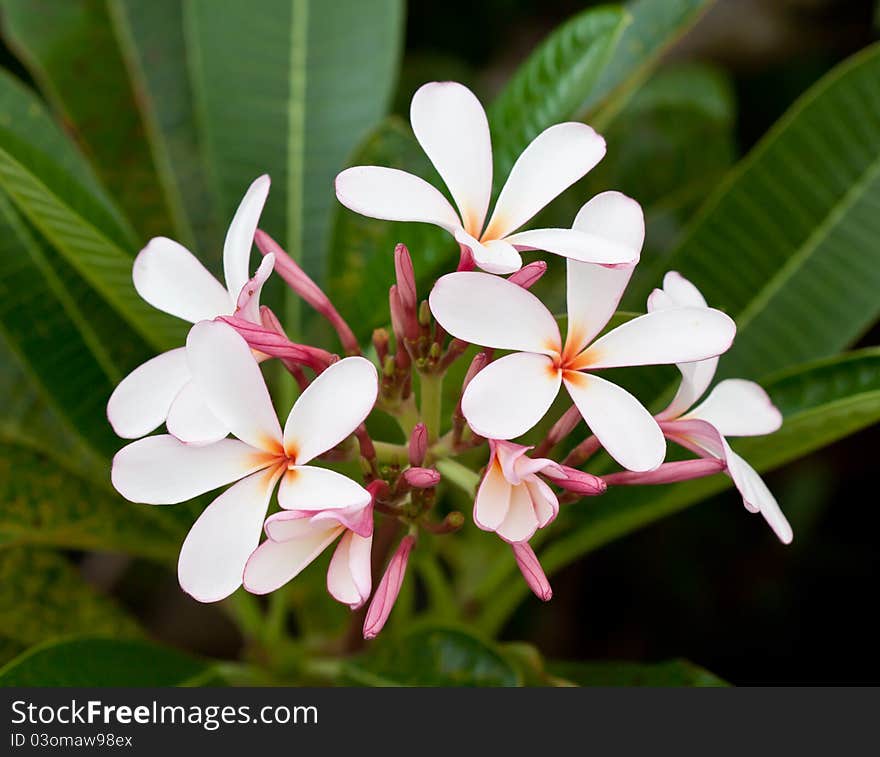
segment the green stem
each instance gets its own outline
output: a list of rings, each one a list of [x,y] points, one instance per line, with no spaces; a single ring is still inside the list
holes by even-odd
[[[440,373],[426,373],[420,374],[421,392],[421,418],[427,429],[429,442],[433,443],[438,439],[440,431],[440,424],[442,404],[442,390],[444,375]]]
[[[458,617],[456,601],[448,581],[440,566],[436,553],[427,550],[420,553],[416,566],[425,583],[433,612],[443,621],[454,620]]]
[[[257,598],[248,592],[243,590],[235,592],[224,605],[245,636],[252,639],[260,639],[263,633],[265,620]]]
[[[437,461],[435,465],[444,478],[460,488],[471,497],[475,496],[477,487],[480,479],[479,475],[465,466],[458,462],[449,458],[445,458]]]
[[[380,441],[374,441],[373,443],[378,461],[384,463],[397,463],[401,465],[405,464],[408,458],[408,449],[406,445],[400,444],[396,444]]]

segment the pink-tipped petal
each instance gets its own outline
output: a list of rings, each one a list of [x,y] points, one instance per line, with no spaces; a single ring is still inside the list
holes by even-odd
[[[495,531],[504,520],[508,511],[512,490],[512,486],[506,479],[498,462],[491,459],[489,465],[477,491],[474,503],[473,516],[476,525],[483,530],[490,531]]]
[[[205,446],[186,445],[171,435],[156,435],[134,442],[121,449],[113,459],[111,478],[114,488],[125,498],[134,502],[150,504],[176,504],[235,481],[271,464],[271,460],[263,453],[237,440],[227,438]]]
[[[344,475],[332,470],[310,466],[296,466],[286,472],[279,486],[278,501],[282,508],[292,510],[317,511],[329,508],[363,507],[372,500],[370,493],[356,482]]]
[[[155,237],[149,242],[138,255],[133,265],[132,276],[135,288],[140,296],[153,307],[192,323],[231,312],[234,306],[227,291],[189,250],[173,240],[163,237]]]
[[[695,307],[708,307],[707,303],[703,295],[695,285],[676,271],[670,271],[665,274],[663,281],[663,290],[668,296],[674,305],[680,307],[684,306]]]
[[[410,553],[415,545],[415,536],[408,535],[403,538],[391,559],[370,603],[364,623],[363,634],[365,639],[375,638],[385,625],[398,596],[403,582]]]
[[[559,351],[561,344],[558,326],[553,316],[534,294],[500,277],[478,272],[457,272],[440,277],[429,296],[432,314],[447,332],[470,343],[494,348],[526,351],[551,355]]]
[[[378,394],[378,374],[371,362],[361,357],[348,357],[333,364],[317,377],[299,397],[290,412],[284,428],[284,446],[289,456],[301,465],[332,448],[352,434],[371,412]]]
[[[441,227],[454,234],[462,225],[457,214],[441,192],[422,179],[406,172],[390,168],[371,166],[359,166],[344,170],[336,178],[335,186],[337,199],[349,209],[362,215],[383,220],[430,223]]]
[[[241,584],[245,565],[259,543],[261,528],[278,473],[270,470],[257,472],[238,482],[212,502],[195,522],[182,545],[178,563],[178,577],[182,589],[200,602],[216,602],[232,594]]]
[[[681,419],[673,421],[660,421],[660,427],[666,437],[696,454],[703,456],[708,454],[724,460],[726,444],[716,428],[707,422],[696,419]]]
[[[187,339],[187,358],[193,381],[213,414],[238,438],[254,447],[273,453],[281,452],[281,428],[259,367],[247,342],[227,323],[202,321],[193,327]]]
[[[116,434],[121,437],[129,439],[139,438],[153,431],[166,420],[172,402],[190,378],[185,349],[181,347],[161,354],[149,360],[134,370],[119,383],[110,396],[107,407],[107,417]]]
[[[686,307],[649,313],[622,324],[599,339],[580,355],[578,366],[593,369],[615,367],[693,362],[716,356],[726,351],[732,343],[736,330],[734,322],[724,313],[711,309]]]
[[[605,153],[605,140],[586,124],[569,122],[551,126],[535,138],[518,158],[499,196],[495,209],[483,236],[484,239],[499,239],[505,237],[523,225],[572,184],[581,178],[601,160]]]
[[[687,414],[687,418],[704,420],[714,426],[722,436],[756,436],[770,434],[780,429],[783,420],[780,411],[773,404],[766,391],[755,382],[739,379],[728,379],[719,383],[699,406]]]
[[[175,398],[169,410],[166,425],[169,433],[187,444],[209,444],[224,438],[229,434],[229,429],[212,412],[205,402],[200,389],[190,380],[184,386]]]
[[[612,485],[655,485],[679,482],[721,473],[725,468],[725,461],[714,458],[699,458],[691,460],[677,461],[665,463],[655,470],[646,472],[636,472],[626,471],[607,475],[603,477],[605,483]]]
[[[792,528],[779,506],[777,501],[757,472],[725,443],[728,473],[742,496],[745,505],[751,512],[760,512],[780,540],[785,544],[791,543],[793,536]]]
[[[274,269],[275,259],[273,254],[269,254],[262,259],[255,274],[244,286],[239,292],[235,311],[235,315],[257,324],[261,323],[260,306],[260,296],[262,288]]]
[[[252,182],[241,201],[231,222],[225,238],[223,254],[223,261],[225,280],[232,306],[236,305],[239,294],[248,282],[249,276],[249,260],[258,223],[270,189],[270,179],[268,175],[262,175]]]
[[[506,479],[510,484],[515,485],[522,483],[523,477],[533,472],[529,467],[523,471],[521,463],[530,461],[526,454],[533,448],[511,442],[497,439],[489,439],[489,444],[493,460],[497,460]]]
[[[656,469],[663,461],[667,449],[663,434],[655,420],[639,401],[624,389],[595,375],[567,372],[564,379],[566,387],[590,428],[606,450],[618,463],[629,470],[642,471]]]
[[[364,538],[371,537],[373,533],[373,511],[372,504],[365,505],[350,506],[342,508],[330,508],[311,514],[307,511],[299,511],[301,515],[311,516],[311,522],[315,524],[332,521],[340,524],[350,531]]]
[[[467,88],[457,82],[431,82],[420,87],[413,96],[410,111],[410,119],[415,136],[447,186],[458,208],[464,225],[472,235],[480,235],[488,207],[492,184],[492,154],[488,121],[484,109],[474,94]]]
[[[509,355],[491,363],[477,374],[468,385],[462,397],[462,411],[470,427],[478,434],[488,438],[505,440],[517,437],[527,432],[539,422],[548,411],[558,393],[562,377],[548,356],[522,352]]]
[[[537,597],[543,601],[549,601],[552,597],[552,590],[545,574],[535,553],[527,542],[510,544],[518,566],[528,586]]]
[[[371,589],[371,567],[370,563],[372,542],[372,535],[365,538],[349,530],[340,539],[330,563],[327,575],[327,590],[338,601],[349,606],[353,611],[364,605],[369,597]]]

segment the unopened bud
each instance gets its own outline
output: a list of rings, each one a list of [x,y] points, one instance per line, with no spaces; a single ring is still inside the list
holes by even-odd
[[[523,267],[508,278],[509,282],[516,284],[524,289],[528,289],[532,286],[543,276],[547,269],[547,263],[543,261],[535,261]]]
[[[412,467],[404,470],[403,477],[407,484],[413,488],[424,489],[431,488],[439,484],[442,475],[437,471],[433,469],[417,467]]]
[[[424,300],[419,304],[418,315],[418,323],[423,327],[428,327],[431,322],[431,313],[428,301]]]
[[[417,294],[414,270],[410,254],[405,244],[399,244],[395,247],[394,260],[398,293],[402,305],[408,313],[415,313],[417,305]]]
[[[385,359],[389,352],[389,333],[383,328],[374,330],[372,337],[372,342],[377,354],[377,357],[380,364],[384,364]]]
[[[363,628],[363,635],[365,639],[375,638],[384,626],[387,620],[399,594],[405,574],[410,553],[415,544],[415,536],[407,535],[401,542],[391,559],[370,603]]]
[[[427,429],[424,423],[419,423],[414,426],[409,440],[408,453],[410,465],[416,467],[421,465],[424,460],[427,451],[428,443],[428,436]]]
[[[570,492],[583,496],[593,496],[602,494],[606,491],[607,485],[603,479],[592,474],[564,465],[556,465],[545,468],[542,473],[552,480],[554,484]]]

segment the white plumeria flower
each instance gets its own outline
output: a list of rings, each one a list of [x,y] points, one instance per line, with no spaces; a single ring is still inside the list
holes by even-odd
[[[174,504],[223,486],[237,481],[206,508],[192,527],[182,547],[177,570],[182,589],[204,603],[224,599],[241,585],[245,564],[259,542],[261,529],[275,484],[280,480],[277,499],[283,509],[298,511],[337,510],[354,523],[357,510],[370,507],[371,494],[353,480],[333,471],[306,464],[348,437],[369,414],[379,390],[376,368],[365,358],[348,357],[330,366],[304,390],[289,413],[283,433],[258,365],[244,339],[233,328],[221,322],[200,321],[190,331],[185,352],[192,381],[210,410],[236,436],[205,445],[187,445],[171,435],[155,435],[132,443],[120,450],[113,459],[112,480],[114,487],[128,500],[150,504]]]
[[[563,383],[588,425],[611,456],[624,467],[636,471],[652,470],[664,461],[666,445],[656,420],[630,393],[593,373],[606,368],[687,362],[713,357],[730,348],[736,328],[730,317],[714,309],[685,307],[649,313],[623,324],[592,343],[613,315],[633,269],[613,269],[567,261],[568,333],[564,348],[555,317],[532,293],[502,278],[474,272],[456,272],[440,278],[430,296],[431,311],[449,334],[476,345],[516,351],[489,364],[472,379],[462,397],[462,411],[475,433],[492,439],[512,439],[528,431],[546,414]],[[596,196],[581,209],[574,225],[640,249],[645,231],[640,206],[622,194],[609,192]]]
[[[265,174],[251,184],[234,215],[225,239],[223,257],[225,286],[218,281],[191,252],[177,242],[164,237],[153,238],[135,259],[132,276],[137,293],[154,307],[191,323],[237,313],[240,295],[246,295],[247,303],[237,315],[256,323],[260,323],[259,292],[274,267],[274,255],[264,257],[254,278],[249,283],[249,261],[255,231],[270,188],[270,178]],[[181,347],[158,355],[132,371],[116,388],[108,401],[107,416],[115,432],[121,437],[131,439],[145,436],[164,422],[169,432],[183,441],[191,443],[210,443],[226,437],[230,429],[211,413],[190,380],[185,348]]]
[[[409,115],[416,138],[444,181],[457,207],[458,213],[440,191],[422,179],[399,169],[362,165],[344,170],[336,178],[336,194],[341,203],[357,213],[377,219],[431,223],[448,230],[462,246],[470,249],[477,266],[490,273],[505,274],[518,271],[522,264],[520,250],[541,249],[577,260],[614,266],[634,263],[639,252],[617,241],[580,230],[553,228],[516,232],[545,206],[594,167],[605,154],[605,142],[592,128],[581,123],[562,123],[547,128],[530,143],[516,161],[499,196],[491,219],[485,224],[492,187],[492,151],[488,121],[481,103],[469,89],[455,82],[434,82],[423,85],[413,96]]]
[[[772,494],[756,471],[729,446],[725,437],[758,436],[773,433],[782,426],[782,416],[762,387],[754,382],[740,379],[729,379],[719,382],[702,402],[694,407],[712,382],[718,363],[717,357],[706,360],[677,365],[683,376],[678,391],[668,407],[656,416],[665,435],[670,439],[701,455],[709,455],[725,461],[728,473],[742,496],[745,507],[752,512],[760,512],[783,543],[791,543],[793,536],[792,529]],[[708,307],[703,296],[693,284],[675,271],[664,276],[663,288],[654,290],[648,301],[648,312],[658,313],[679,308]]]

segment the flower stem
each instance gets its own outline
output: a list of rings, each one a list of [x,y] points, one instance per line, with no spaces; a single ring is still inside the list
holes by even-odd
[[[479,475],[455,460],[446,458],[437,461],[435,465],[444,478],[457,486],[470,496],[475,496],[476,490],[480,480]]]
[[[376,453],[376,458],[379,462],[388,463],[396,463],[402,465],[406,462],[408,455],[408,450],[406,445],[379,441],[373,441],[373,445]]]
[[[442,401],[442,390],[444,374],[424,372],[420,374],[421,390],[421,419],[427,428],[429,441],[432,443],[437,440],[440,432],[440,424]]]

